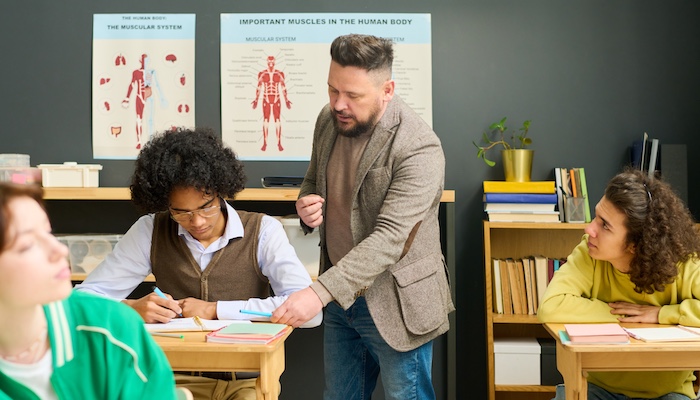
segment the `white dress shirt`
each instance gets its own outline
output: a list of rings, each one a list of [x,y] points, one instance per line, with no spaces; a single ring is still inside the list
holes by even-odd
[[[271,216],[265,215],[262,220],[258,240],[257,258],[261,273],[268,278],[274,295],[265,299],[253,298],[247,300],[217,301],[217,318],[222,319],[253,320],[267,320],[267,318],[241,313],[241,309],[265,312],[271,312],[284,302],[291,293],[308,287],[311,283],[311,279],[307,271],[298,258],[280,222]],[[150,258],[153,228],[154,214],[148,214],[140,218],[117,243],[113,250],[95,270],[88,275],[84,282],[75,286],[76,290],[98,294],[118,300],[123,300],[152,272]],[[231,239],[244,236],[243,225],[238,215],[231,205],[226,203],[228,218],[223,235],[206,248],[180,225],[177,232],[184,240],[192,255],[202,270],[206,268],[215,253],[227,245]],[[322,318],[321,312],[301,327],[312,327],[320,325]]]

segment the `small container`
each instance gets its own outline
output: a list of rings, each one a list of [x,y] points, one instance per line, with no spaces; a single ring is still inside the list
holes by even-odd
[[[79,164],[75,162],[65,162],[62,164],[39,164],[38,167],[42,172],[42,185],[45,187],[99,187],[99,172],[102,168],[102,165],[96,164]]]
[[[75,235],[57,236],[58,240],[66,245],[69,249],[69,259],[72,271],[76,273],[89,273],[102,262],[105,257],[110,254],[114,247],[123,235],[113,234],[105,234],[101,235]]]
[[[494,343],[495,375],[495,384],[514,385],[540,385],[540,345],[534,337],[524,338],[495,338]]]
[[[30,156],[26,154],[17,154],[5,153],[0,155],[0,167],[19,167],[26,168],[30,167]]]
[[[569,223],[581,223],[585,222],[585,197],[565,197],[565,221]]]

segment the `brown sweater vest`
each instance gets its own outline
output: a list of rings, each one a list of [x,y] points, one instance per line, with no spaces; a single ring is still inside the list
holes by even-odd
[[[169,211],[156,213],[152,238],[151,257],[152,270],[159,288],[177,299],[192,297],[206,301],[246,300],[250,298],[267,298],[270,294],[268,279],[262,275],[257,260],[258,237],[263,214],[241,211],[237,211],[244,227],[245,237],[231,239],[227,246],[216,252],[208,265],[203,271],[194,259],[183,239],[178,234],[178,224],[170,218]]]

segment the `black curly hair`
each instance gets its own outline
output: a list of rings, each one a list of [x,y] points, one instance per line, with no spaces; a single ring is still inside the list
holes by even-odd
[[[649,293],[664,290],[664,286],[673,282],[678,274],[678,263],[685,262],[700,255],[700,236],[692,216],[688,209],[668,184],[658,179],[648,177],[646,173],[629,168],[611,179],[605,190],[605,198],[626,215],[627,244],[633,244],[635,251],[630,267],[630,279],[635,285],[635,291]]]
[[[231,148],[224,145],[220,137],[210,128],[197,128],[193,130],[182,128],[158,133],[145,145],[139,154],[130,186],[132,202],[145,213],[152,213],[167,210],[169,206],[169,196],[174,188],[183,187],[193,187],[204,192],[226,198],[232,198],[245,187],[246,178],[243,166]]]

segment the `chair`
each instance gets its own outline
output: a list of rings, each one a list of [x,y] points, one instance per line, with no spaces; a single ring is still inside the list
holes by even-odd
[[[176,387],[176,390],[177,400],[193,400],[193,396],[192,392],[188,389],[184,387]]]

